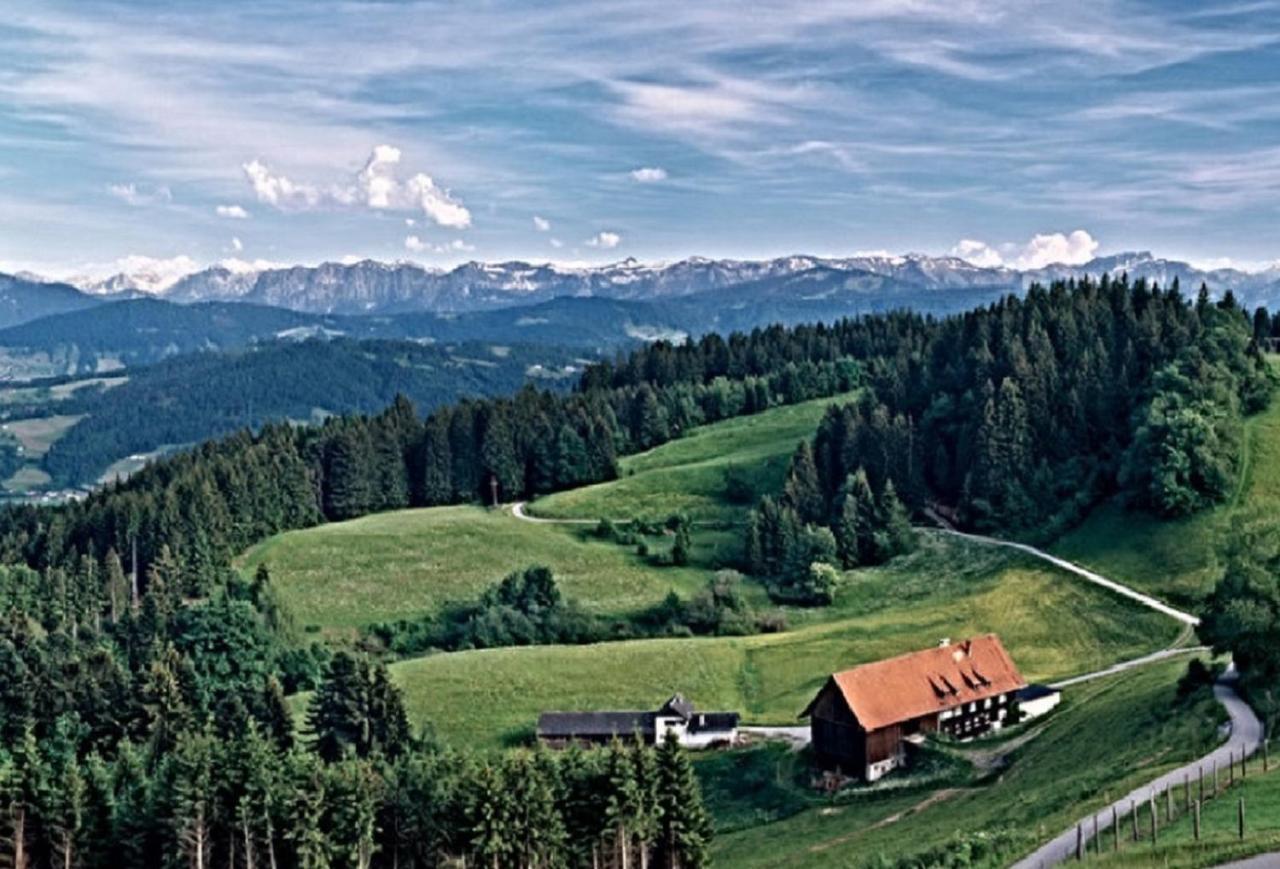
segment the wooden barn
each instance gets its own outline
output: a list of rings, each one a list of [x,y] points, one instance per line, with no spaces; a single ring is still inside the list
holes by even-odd
[[[1003,726],[1015,716],[1018,692],[1028,685],[996,635],[990,634],[955,643],[945,640],[936,647],[834,673],[801,715],[810,719],[813,749],[820,763],[872,782],[905,763],[908,744],[922,740],[925,734],[941,731],[963,740]]]

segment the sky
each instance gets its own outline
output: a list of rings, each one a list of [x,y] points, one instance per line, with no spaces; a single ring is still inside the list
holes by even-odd
[[[368,257],[446,265],[470,259],[584,262],[702,256],[760,258],[790,254],[845,255],[866,251],[954,253],[984,264],[1030,265],[1137,248],[1202,263],[1254,266],[1280,259],[1280,2],[1010,2],[1006,0],[865,0],[756,3],[739,0],[352,2],[297,0],[129,2],[0,0],[0,270],[32,269],[59,276],[143,264],[180,270],[215,261],[291,263]]]

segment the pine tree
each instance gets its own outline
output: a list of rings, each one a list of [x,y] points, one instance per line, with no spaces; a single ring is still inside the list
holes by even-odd
[[[213,849],[213,829],[216,821],[215,810],[214,748],[212,739],[207,734],[185,734],[177,743],[172,762],[171,826],[175,851],[193,869],[212,867]]]
[[[825,504],[812,450],[808,441],[801,441],[797,447],[791,458],[783,493],[783,501],[793,508],[802,523],[819,523],[825,521]]]
[[[711,837],[711,824],[703,804],[700,787],[691,763],[673,736],[669,735],[658,748],[656,790],[658,802],[658,826],[657,847],[658,865],[664,869],[701,869],[709,864],[708,848]]]
[[[420,462],[423,470],[422,491],[423,504],[427,506],[446,504],[453,500],[454,494],[451,472],[451,459],[448,420],[448,415],[442,412],[431,415],[427,422],[422,443],[422,456]]]

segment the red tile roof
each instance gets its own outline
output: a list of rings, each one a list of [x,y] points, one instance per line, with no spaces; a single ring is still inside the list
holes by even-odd
[[[834,684],[864,729],[873,730],[984,699],[1019,690],[1027,684],[996,634],[982,636],[859,666],[833,675],[829,684]]]

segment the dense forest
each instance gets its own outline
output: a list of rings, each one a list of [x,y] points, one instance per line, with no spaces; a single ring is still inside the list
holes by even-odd
[[[1214,305],[1203,289],[1194,304],[1182,298],[1177,285],[1165,289],[1105,280],[1039,289],[957,317],[936,321],[897,317],[898,333],[867,365],[867,388],[858,401],[829,408],[811,444],[802,444],[791,461],[784,492],[761,501],[746,530],[747,562],[753,573],[770,578],[776,597],[828,603],[832,574],[813,565],[855,566],[880,563],[912,545],[907,512],[933,515],[973,529],[1048,537],[1077,521],[1101,499],[1120,492],[1131,505],[1168,517],[1185,515],[1224,498],[1238,473],[1243,417],[1267,405],[1274,382],[1258,348],[1256,330],[1271,323],[1265,311],[1253,323],[1229,295]]]
[[[1039,287],[972,313],[940,320],[907,312],[648,347],[587,368],[571,393],[524,388],[511,397],[466,400],[434,409],[424,420],[404,396],[376,415],[338,417],[316,426],[264,425],[157,461],[130,478],[61,508],[13,507],[0,517],[0,729],[0,846],[17,866],[61,865],[109,853],[135,865],[237,863],[244,865],[434,865],[452,855],[497,865],[594,865],[654,854],[668,865],[696,866],[705,861],[705,822],[686,762],[675,748],[552,758],[526,753],[467,759],[409,733],[398,694],[379,665],[301,644],[264,571],[248,582],[229,568],[235,554],[276,532],[403,506],[518,499],[616,476],[617,456],[661,444],[700,424],[865,386],[859,400],[831,409],[813,439],[797,447],[783,491],[762,503],[747,532],[746,557],[779,600],[824,604],[832,595],[837,565],[876,563],[912,546],[911,515],[930,510],[970,527],[1029,531],[1067,524],[1114,491],[1160,514],[1179,515],[1221,497],[1237,459],[1241,416],[1265,404],[1271,388],[1251,321],[1229,297],[1216,304],[1122,280]],[[509,641],[553,598],[549,574],[514,575],[444,626],[458,647]],[[731,581],[716,581],[696,608],[710,628],[743,618]],[[317,688],[309,717],[314,738],[294,746],[285,693]],[[525,641],[566,629],[557,609]],[[529,815],[550,791],[555,817]],[[622,778],[608,765],[660,770]],[[640,781],[665,781],[645,798]],[[620,808],[601,822],[598,806]]]
[[[315,422],[327,415],[377,412],[402,394],[424,411],[453,402],[464,396],[513,394],[537,371],[546,386],[567,391],[579,366],[572,352],[555,348],[473,343],[436,345],[399,341],[310,340],[277,341],[234,352],[188,354],[129,372],[128,381],[109,390],[84,389],[55,407],[56,413],[86,415],[50,448],[43,465],[58,485],[91,484],[111,463],[123,457],[168,446],[196,443],[276,420]]]

